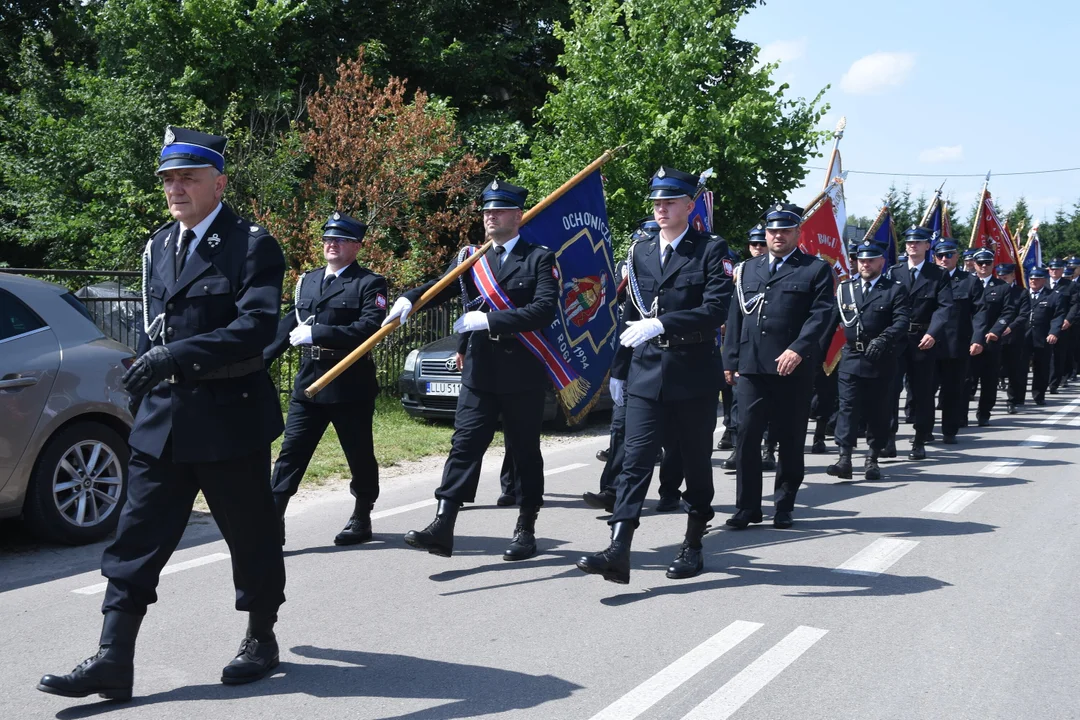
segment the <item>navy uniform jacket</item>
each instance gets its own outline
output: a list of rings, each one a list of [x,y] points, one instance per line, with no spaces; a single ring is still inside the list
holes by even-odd
[[[188,259],[179,278],[174,278],[174,258],[180,223],[171,223],[156,232],[151,241],[152,264],[147,285],[149,319],[165,313],[162,336],[179,367],[176,383],[160,382],[140,402],[128,443],[136,449],[160,459],[167,440],[172,437],[172,460],[179,462],[213,462],[237,458],[264,449],[284,428],[276,390],[265,367],[235,378],[199,379],[203,375],[246,361],[262,361],[262,351],[273,339],[278,320],[285,262],[277,241],[264,227],[253,225],[224,205]],[[141,331],[138,350],[141,355],[151,347],[147,335]]]
[[[723,324],[732,290],[727,244],[723,239],[700,232],[691,227],[681,239],[664,268],[660,267],[659,238],[639,243],[634,247],[633,262],[639,291],[646,310],[657,300],[657,317],[664,326],[664,334],[634,348],[618,346],[611,373],[612,377],[627,381],[627,393],[655,400],[676,401],[711,395],[715,397],[720,388],[722,374],[716,350],[717,329]],[[628,322],[640,320],[642,315],[628,296],[619,328],[620,336]],[[665,343],[684,343],[661,347]]]
[[[1005,329],[1016,321],[1018,299],[1011,286],[999,279],[992,277],[982,291],[981,305],[973,321],[973,333],[971,342],[981,344],[989,351],[1001,346]],[[990,332],[999,337],[997,341],[988,343],[984,337]],[[976,278],[979,285],[983,285],[983,280]]]
[[[1018,284],[1014,283],[1009,286],[1009,290],[1016,313],[1015,319],[1006,326],[1011,329],[1010,335],[1002,336],[1003,345],[1022,343],[1030,322],[1030,292]]]
[[[1059,302],[1065,306],[1066,318],[1071,325],[1075,323],[1077,313],[1080,309],[1074,301],[1074,287],[1071,279],[1065,278],[1061,278],[1058,282],[1053,291],[1060,296]],[[1050,289],[1050,281],[1048,281],[1045,289]]]
[[[917,347],[919,339],[925,334],[931,335],[935,341],[935,347],[928,352],[938,352],[937,344],[945,342],[945,334],[948,330],[953,306],[953,300],[949,275],[943,270],[928,259],[923,265],[913,286],[911,280],[911,272],[906,261],[893,266],[890,270],[890,274],[893,279],[901,282],[908,291],[912,305],[910,323],[920,329],[909,330],[909,335],[916,336],[912,348]]]
[[[268,364],[288,350],[290,332],[298,326],[297,311],[301,321],[307,321],[313,314],[315,318],[312,328],[312,345],[321,348],[349,352],[360,345],[379,329],[387,309],[387,284],[384,278],[354,262],[344,269],[325,292],[321,290],[326,268],[319,268],[302,276],[299,300],[281,319],[275,340],[263,353]],[[302,358],[294,384],[293,397],[299,401],[321,403],[357,402],[374,398],[379,390],[372,353],[368,353],[309,400],[303,390],[336,365],[343,355],[333,358],[320,359]]]
[[[771,278],[770,273],[771,253],[749,259],[742,264],[741,281],[744,299],[749,302],[756,296],[764,294],[759,306],[748,315],[744,315],[737,297],[732,300],[728,315],[723,357],[723,369],[743,374],[764,374],[777,375],[777,358],[786,350],[791,349],[803,358],[791,376],[804,376],[809,382],[822,358],[822,348],[828,345],[838,323],[838,311],[835,303],[833,270],[824,261],[796,249]]]
[[[1031,291],[1026,291],[1030,299],[1030,319],[1027,334],[1028,341],[1033,348],[1043,348],[1048,346],[1046,338],[1051,334],[1058,336],[1060,341],[1062,330],[1062,324],[1065,319],[1067,308],[1061,292],[1051,291],[1048,285],[1035,297],[1031,297]]]
[[[861,297],[859,286],[861,279],[843,282],[838,290],[839,302],[847,306],[855,304],[860,322],[844,327],[846,341],[838,368],[839,372],[867,378],[890,377],[896,370],[896,352],[906,341],[910,315],[910,299],[906,288],[899,282],[881,275],[865,300]],[[876,362],[872,362],[855,346],[858,341],[867,344],[876,337],[884,337],[889,341],[884,353]],[[854,319],[855,311],[846,306],[843,315],[850,319]],[[850,289],[854,289],[854,303],[851,303]]]
[[[943,339],[944,347],[941,356],[955,359],[968,357],[975,333],[974,319],[981,309],[982,297],[982,282],[974,275],[958,268],[951,276],[950,287],[953,300],[953,308],[949,318],[949,326]],[[985,340],[978,340],[979,344],[984,344]]]
[[[546,248],[519,239],[500,265],[494,252],[489,252],[487,256],[499,284],[514,306],[513,310],[495,311],[484,305],[480,308],[488,314],[489,330],[469,333],[462,383],[470,389],[505,394],[546,390],[552,383],[544,365],[513,335],[520,332],[541,330],[553,322],[557,314],[560,290],[554,267],[554,254]],[[461,285],[455,280],[425,307],[433,306],[461,296]],[[414,303],[438,281],[434,280],[403,295]],[[470,271],[464,275],[467,296],[470,300],[480,297]]]

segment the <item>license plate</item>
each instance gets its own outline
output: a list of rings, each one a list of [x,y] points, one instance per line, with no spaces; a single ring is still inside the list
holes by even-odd
[[[461,383],[449,382],[427,382],[427,395],[450,396],[456,397],[460,395]]]

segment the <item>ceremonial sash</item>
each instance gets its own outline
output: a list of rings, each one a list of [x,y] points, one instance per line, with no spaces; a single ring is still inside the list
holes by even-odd
[[[540,332],[534,331],[514,332],[514,336],[536,357],[542,362],[553,382],[557,391],[571,406],[582,399],[589,389],[586,381],[575,372],[560,354]],[[495,275],[485,254],[471,269],[472,277],[479,292],[489,306],[494,310],[513,310],[515,306],[497,282]],[[469,247],[466,255],[475,253],[477,248]]]

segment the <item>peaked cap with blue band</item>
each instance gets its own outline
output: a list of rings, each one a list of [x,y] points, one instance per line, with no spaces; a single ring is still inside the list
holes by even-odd
[[[1049,277],[1049,274],[1046,268],[1041,266],[1033,269],[1028,275],[1028,279],[1038,279],[1040,278],[1045,279]]]
[[[226,137],[213,135],[179,127],[167,126],[159,159],[159,165],[154,174],[159,174],[168,169],[214,167],[220,172],[224,173],[224,154],[228,140]]]
[[[870,239],[866,239],[859,245],[856,255],[858,259],[872,259],[884,257],[884,248]]]
[[[638,228],[632,233],[631,239],[634,241],[648,241],[656,237],[660,230],[659,224],[651,217],[641,218],[638,224]]]
[[[1073,277],[1074,273],[1075,273],[1076,267],[1068,264],[1064,270],[1063,276],[1069,278]]]
[[[481,196],[482,210],[516,209],[524,210],[525,201],[528,194],[528,190],[496,178],[485,188]]]
[[[1016,269],[1016,265],[1012,263],[1000,263],[995,268],[995,272],[1000,275],[1011,274],[1015,273]]]
[[[669,167],[661,166],[652,177],[650,182],[648,200],[673,199],[684,197],[693,198],[697,191],[698,180],[696,176]]]
[[[904,233],[905,242],[930,242],[935,233],[930,229],[919,226],[913,226]]]
[[[756,224],[748,233],[749,243],[762,243],[766,242],[765,226],[761,223]]]
[[[953,238],[941,237],[938,241],[934,248],[934,254],[955,253],[958,251],[958,244]]]
[[[968,248],[962,252],[962,257],[965,261],[973,259],[976,254],[977,254],[977,250],[973,248]]]
[[[765,211],[761,217],[767,229],[780,229],[800,227],[804,209],[793,204],[787,203],[777,203]]]
[[[995,258],[994,253],[987,248],[983,247],[973,251],[973,260],[977,263],[983,262],[984,263],[988,261],[992,263]]]
[[[335,211],[322,226],[322,237],[333,237],[356,242],[362,241],[367,229],[365,224],[346,214]]]
[[[1065,266],[1065,262],[1060,258],[1052,258],[1046,265],[1047,268],[1052,269],[1063,269]]]

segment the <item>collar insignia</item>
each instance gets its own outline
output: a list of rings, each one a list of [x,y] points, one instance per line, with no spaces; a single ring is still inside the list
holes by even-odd
[[[212,248],[216,248],[220,243],[221,239],[217,233],[213,233],[207,240],[208,245]]]

